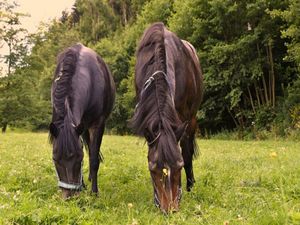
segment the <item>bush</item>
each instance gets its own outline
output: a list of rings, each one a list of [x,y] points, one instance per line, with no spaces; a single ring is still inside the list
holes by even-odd
[[[273,108],[267,106],[265,107],[261,107],[257,112],[255,116],[255,123],[256,129],[260,130],[260,129],[264,130],[268,130],[268,132],[271,128],[271,125],[274,120],[276,116],[275,111]]]

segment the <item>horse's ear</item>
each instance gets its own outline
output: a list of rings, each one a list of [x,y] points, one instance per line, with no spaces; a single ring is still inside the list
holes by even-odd
[[[179,142],[186,130],[188,126],[188,121],[186,121],[180,125],[179,126],[176,130],[175,133],[177,142]]]
[[[83,133],[84,130],[84,126],[81,122],[75,129],[77,134],[80,135]]]
[[[57,138],[59,133],[59,130],[56,125],[52,122],[51,122],[49,126],[50,133],[53,137]]]

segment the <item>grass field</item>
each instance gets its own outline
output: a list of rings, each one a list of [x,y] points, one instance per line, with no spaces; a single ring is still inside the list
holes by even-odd
[[[66,201],[61,200],[53,165],[50,146],[45,133],[17,133],[11,132],[4,134],[0,134],[0,224],[213,224],[300,224],[300,143],[283,141],[265,141],[261,142],[251,141],[235,141],[197,140],[201,151],[200,157],[194,161],[194,168],[196,183],[192,193],[183,192],[180,212],[165,216],[154,206],[152,198],[152,186],[147,167],[147,149],[143,140],[136,137],[122,136],[104,136],[102,149],[105,159],[104,163],[100,165],[99,182],[100,193],[98,197],[90,195],[90,184],[87,180],[88,170],[87,156],[85,157],[84,172],[88,189],[84,191],[78,196]]]

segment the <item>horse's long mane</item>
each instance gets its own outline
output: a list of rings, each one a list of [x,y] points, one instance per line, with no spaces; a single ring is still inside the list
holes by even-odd
[[[175,108],[172,94],[169,86],[168,77],[161,73],[155,75],[153,83],[148,88],[143,90],[144,85],[147,79],[156,71],[163,71],[167,76],[166,53],[164,40],[164,27],[163,23],[156,23],[146,30],[139,45],[137,52],[136,75],[136,87],[138,99],[138,104],[136,108],[135,113],[131,121],[131,126],[138,135],[145,136],[149,133],[153,137],[160,135],[157,141],[158,160],[157,164],[160,168],[164,167],[166,162],[171,167],[177,167],[177,162],[183,160],[180,151],[178,150],[176,138],[174,131],[181,122],[178,117]]]
[[[78,136],[76,133],[74,126],[73,115],[71,110],[72,98],[71,100],[72,88],[72,78],[75,73],[76,69],[76,65],[79,57],[79,53],[82,46],[81,44],[77,44],[67,49],[62,53],[58,57],[58,64],[55,71],[54,79],[52,89],[52,94],[53,114],[52,121],[58,129],[60,134],[55,138],[50,132],[50,140],[52,141],[55,139],[57,142],[59,152],[54,153],[59,159],[63,155],[68,158],[80,150],[78,143]]]

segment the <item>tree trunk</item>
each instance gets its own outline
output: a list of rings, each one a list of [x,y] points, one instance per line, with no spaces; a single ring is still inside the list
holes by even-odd
[[[266,83],[265,77],[263,73],[262,77],[263,89],[264,98],[262,97],[265,101],[266,104],[269,105],[269,103],[268,90]],[[258,42],[256,45],[258,54],[258,58],[261,59],[261,54]],[[267,54],[268,56],[268,51]]]
[[[263,92],[261,88],[260,89],[260,85],[258,89],[261,101],[261,104],[264,105],[266,104],[266,100],[265,100]]]
[[[2,126],[2,133],[5,133],[7,128],[7,123],[4,123]]]
[[[259,108],[261,105],[260,98],[257,85],[257,83],[255,80],[254,85],[255,91],[258,104]]]
[[[266,100],[267,105],[269,105],[270,101],[269,103],[268,91],[265,78],[263,74],[262,79],[263,85],[265,98]]]
[[[239,124],[232,113],[231,112],[228,106],[226,106],[227,110],[232,118],[237,128],[239,128]]]
[[[275,79],[274,64],[272,50],[271,41],[269,41],[268,46],[269,53],[270,69],[271,80],[271,84],[270,89],[271,87],[272,106],[274,109],[275,105]]]
[[[255,106],[254,105],[252,96],[249,86],[247,88],[249,94],[250,102],[252,107],[253,113],[256,113]]]
[[[12,47],[10,42],[8,43],[9,51],[8,66],[8,76],[10,76],[11,72],[11,66],[12,62],[11,61]]]
[[[268,98],[269,96],[268,100],[270,104],[272,101],[271,92],[272,94],[271,89],[271,80],[270,65],[270,58],[269,53],[268,46],[264,46],[266,47],[267,58],[268,72]]]
[[[127,7],[126,2],[123,1],[121,4],[122,6],[121,5],[122,9],[123,18],[124,26],[128,25],[127,24]]]

